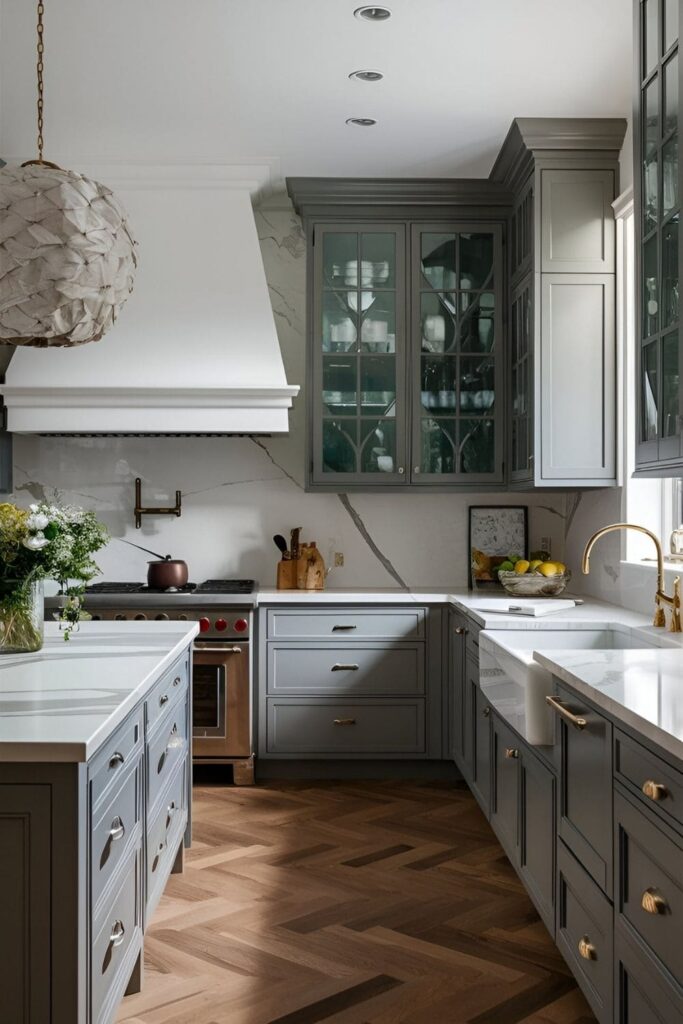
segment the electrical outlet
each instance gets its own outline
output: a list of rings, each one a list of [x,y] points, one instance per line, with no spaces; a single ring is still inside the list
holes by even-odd
[[[341,552],[334,552],[334,567],[344,567],[344,554]]]

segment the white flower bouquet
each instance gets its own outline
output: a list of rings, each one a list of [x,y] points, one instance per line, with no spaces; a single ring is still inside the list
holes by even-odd
[[[82,617],[81,599],[86,584],[100,572],[92,556],[108,541],[108,533],[93,512],[78,507],[61,505],[44,501],[31,505],[27,511],[9,503],[0,504],[0,652],[38,650],[42,645],[42,580],[49,579],[56,580],[67,599],[61,615],[66,641]]]

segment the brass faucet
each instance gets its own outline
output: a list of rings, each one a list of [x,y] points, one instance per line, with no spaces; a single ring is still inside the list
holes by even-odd
[[[597,540],[604,535],[613,531],[631,529],[644,534],[651,538],[656,547],[657,557],[657,588],[655,596],[655,610],[653,625],[657,627],[665,627],[666,619],[663,605],[669,606],[671,610],[669,630],[676,633],[682,632],[681,619],[681,600],[680,577],[675,578],[673,596],[667,595],[664,590],[664,578],[663,555],[661,544],[656,535],[645,527],[628,523],[616,523],[604,527],[593,534],[587,543],[584,552],[582,562],[582,570],[584,574],[588,574],[590,570],[590,553]]]

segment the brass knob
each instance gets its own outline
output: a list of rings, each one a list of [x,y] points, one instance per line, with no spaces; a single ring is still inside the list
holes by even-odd
[[[489,717],[491,713],[491,706],[487,706],[483,709],[482,713],[485,718]]]
[[[667,909],[667,905],[666,901],[662,895],[652,888],[648,888],[643,892],[641,900],[641,906],[644,911],[653,915],[660,915],[666,913]]]
[[[597,959],[597,953],[596,949],[587,936],[583,936],[578,943],[578,950],[581,957],[587,960],[593,960]]]
[[[650,799],[654,801],[660,801],[666,798],[670,794],[667,788],[664,784],[658,783],[652,780],[646,780],[642,786],[642,792]]]
[[[518,750],[515,748],[505,748],[505,758],[511,759],[518,758],[519,754]]]

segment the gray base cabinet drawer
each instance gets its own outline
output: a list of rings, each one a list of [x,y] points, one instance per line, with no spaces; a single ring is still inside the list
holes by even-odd
[[[285,644],[269,643],[268,648],[268,692],[274,694],[301,694],[384,695],[422,695],[424,691],[424,644],[394,646],[390,648],[377,644],[336,646],[330,644],[313,647],[299,644]]]
[[[620,1024],[671,1024],[683,1020],[683,993],[680,988],[672,986],[662,973],[650,964],[641,947],[621,928],[617,926],[615,937],[616,983],[617,1010],[615,1020]]]
[[[189,683],[189,657],[186,653],[182,658],[177,661],[162,677],[152,690],[146,700],[146,721],[148,734],[152,731],[157,722],[168,708],[177,700],[186,693]]]
[[[423,639],[425,635],[425,608],[398,608],[394,610],[379,610],[322,609],[318,607],[307,610],[269,610],[267,614],[267,634],[269,639],[303,640],[328,639],[336,641],[359,639]]]
[[[110,788],[120,779],[128,765],[138,756],[142,749],[143,739],[143,712],[141,706],[126,719],[95,757],[89,771],[91,794],[91,806],[95,810]]]
[[[342,702],[324,699],[316,700],[272,700],[268,700],[267,743],[269,753],[298,754],[327,754],[357,756],[361,754],[421,754],[425,752],[425,721],[423,700],[395,700]]]
[[[615,776],[646,805],[675,827],[683,827],[683,773],[666,764],[635,740],[617,730],[615,734],[614,754],[615,758]]]
[[[557,944],[575,977],[600,1024],[612,1024],[613,993],[613,908],[603,892],[559,840],[558,849]]]
[[[157,800],[177,766],[187,757],[189,728],[188,727],[188,706],[186,701],[182,701],[161,719],[154,733],[148,740],[147,780],[148,814],[155,814]]]
[[[137,762],[126,774],[106,804],[102,803],[93,823],[91,846],[91,906],[96,907],[132,842],[139,838],[141,830],[142,757]]]
[[[128,983],[132,962],[140,949],[142,937],[140,898],[140,853],[136,850],[122,874],[122,885],[93,925],[93,939],[91,965],[91,1019],[94,1024],[111,1020],[112,1009],[118,1002]]]
[[[187,784],[186,765],[182,764],[175,773],[163,794],[155,817],[148,827],[146,858],[146,911],[145,920],[149,920],[163,891],[176,855],[187,820],[186,800]]]
[[[617,909],[620,915],[646,945],[654,957],[679,985],[683,986],[683,848],[635,806],[618,792],[615,796],[616,853],[617,861]]]

